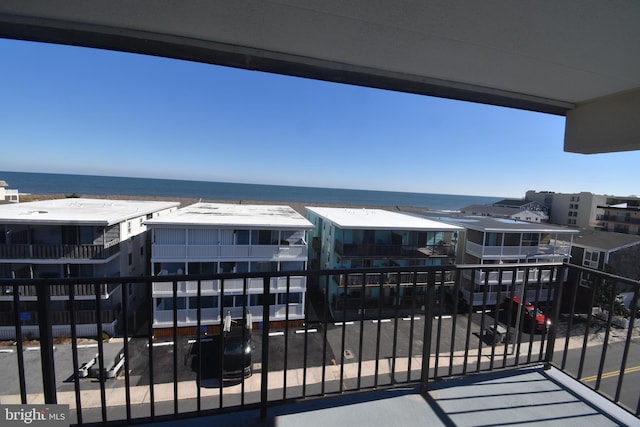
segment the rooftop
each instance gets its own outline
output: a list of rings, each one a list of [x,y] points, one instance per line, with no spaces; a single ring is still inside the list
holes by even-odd
[[[579,230],[579,234],[573,237],[573,245],[575,246],[601,249],[608,252],[615,251],[623,248],[640,244],[640,236],[629,234],[583,228]]]
[[[432,217],[432,219],[458,225],[470,229],[486,232],[513,232],[536,233],[578,234],[577,230],[565,227],[507,219],[482,216],[464,215],[451,214],[447,216]]]
[[[461,230],[461,227],[434,220],[406,214],[402,213],[378,209],[337,208],[321,207],[307,207],[306,210],[312,212],[344,229],[376,229],[393,230],[442,231],[456,231]]]
[[[255,205],[212,203],[197,203],[178,210],[169,215],[152,219],[145,223],[150,226],[206,226],[229,227],[245,227],[254,228],[259,227],[309,229],[314,227],[311,223],[291,207],[279,205]]]
[[[106,226],[116,224],[136,217],[179,206],[179,202],[118,200],[75,198],[58,199],[0,205],[0,223],[29,224],[73,224]]]

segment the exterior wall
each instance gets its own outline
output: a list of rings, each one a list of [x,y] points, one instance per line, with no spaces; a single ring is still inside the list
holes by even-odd
[[[485,286],[489,286],[486,290],[486,304],[491,305],[501,303],[497,300],[499,288],[501,296],[506,296],[511,290],[512,284],[518,286],[526,282],[531,284],[540,281],[541,285],[539,297],[541,301],[547,298],[547,286],[554,279],[549,271],[538,271],[535,267],[535,263],[559,261],[556,259],[548,259],[540,258],[540,254],[564,254],[563,261],[569,259],[571,247],[559,241],[551,233],[529,233],[509,231],[501,232],[484,232],[479,230],[467,229],[465,234],[463,264],[480,264],[489,266],[493,264],[524,263],[532,265],[526,278],[524,269],[518,270],[515,274],[511,272],[506,272],[501,276],[478,269],[473,272],[469,270],[465,271],[461,279],[461,295],[457,296],[469,305],[478,306],[484,303]],[[531,301],[536,297],[536,290],[530,290],[525,297]]]
[[[264,228],[257,230],[245,228],[161,227],[152,227],[152,255],[151,259],[153,275],[163,276],[171,275],[295,271],[305,270],[308,258],[308,249],[305,230],[270,229]],[[226,314],[230,313],[233,318],[243,318],[243,304],[252,315],[254,322],[262,322],[263,282],[261,278],[247,279],[246,302],[242,300],[244,279],[201,281],[201,321],[204,326],[219,325]],[[289,301],[286,300],[287,283],[286,278],[274,278],[270,284],[270,291],[273,295],[269,321],[274,322],[285,320],[288,304],[290,320],[303,319],[305,311],[306,277],[292,277],[289,282]],[[165,328],[173,325],[173,282],[155,282],[153,286],[154,312],[154,328]],[[197,322],[197,281],[178,281],[177,306],[179,327],[194,326]],[[220,294],[224,285],[224,297]]]
[[[578,227],[595,227],[597,224],[597,217],[603,213],[603,210],[597,206],[604,204],[606,200],[606,196],[600,195],[595,195],[589,192],[585,192],[568,194],[563,193],[543,192],[528,191],[526,194],[526,200],[536,201],[549,209],[549,222],[554,224],[575,226]]]
[[[604,214],[600,217],[602,221],[601,225],[605,230],[610,231],[628,234],[640,234],[640,211],[637,207],[628,209],[620,208],[603,208]]]
[[[169,208],[152,214],[139,216],[105,228],[92,225],[58,225],[22,224],[0,225],[4,239],[0,244],[5,245],[5,252],[0,251],[0,276],[9,277],[15,273],[16,277],[53,278],[76,277],[107,277],[147,275],[149,266],[148,259],[149,245],[144,221],[152,216],[163,215],[177,208]],[[79,336],[95,336],[95,292],[93,287],[84,287],[76,286],[76,301],[83,306],[77,326]],[[123,295],[121,285],[104,287],[102,306],[106,316],[102,323],[106,332],[113,336],[120,315]],[[70,331],[68,324],[68,307],[61,305],[68,302],[68,289],[64,286],[52,288],[52,306],[54,322],[54,337],[56,331]],[[129,305],[134,310],[144,299],[145,291],[142,286],[135,286],[127,296]],[[34,292],[24,290],[20,301],[35,301]],[[13,295],[2,293],[0,297],[0,303],[12,304]],[[21,257],[20,251],[10,249],[17,245],[26,247],[25,256]]]

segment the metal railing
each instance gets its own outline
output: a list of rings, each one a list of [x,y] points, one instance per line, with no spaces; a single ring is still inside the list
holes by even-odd
[[[489,274],[484,274],[483,304],[474,306],[460,299],[463,274],[480,275],[482,266],[460,266],[280,272],[225,275],[112,278],[105,281],[122,284],[122,311],[116,339],[95,339],[96,372],[104,372],[113,353],[124,353],[124,363],[117,380],[102,378],[87,383],[76,374],[85,362],[76,327],[80,314],[70,311],[71,337],[53,337],[49,286],[69,286],[69,300],[74,301],[74,286],[80,279],[1,279],[0,286],[34,285],[39,290],[40,366],[27,366],[20,326],[16,327],[15,364],[1,367],[15,373],[16,390],[4,390],[6,401],[36,403],[40,395],[46,403],[68,403],[73,424],[107,423],[117,425],[182,418],[257,408],[264,417],[268,407],[289,401],[412,384],[428,390],[431,381],[534,364],[557,367],[638,416],[640,391],[624,392],[626,376],[632,375],[635,353],[631,352],[633,329],[614,329],[617,293],[630,289],[633,296],[628,312],[637,313],[639,282],[567,264],[536,264],[536,268],[550,270],[555,280],[548,286],[548,298],[541,298],[540,276],[529,282],[531,265],[492,266],[491,271],[512,279],[511,286],[497,288],[497,301],[508,301],[498,305],[487,304]],[[242,307],[232,307],[241,318],[247,311],[248,281],[262,280],[262,320],[274,315],[276,308],[289,320],[304,306],[304,320],[263,322],[241,332],[251,339],[253,375],[231,383],[221,380],[227,361],[224,352],[225,330],[217,323],[207,319],[202,284],[219,281],[219,294],[227,295],[225,282],[241,283]],[[172,317],[162,339],[153,321],[156,298],[137,298],[135,303],[127,297],[134,290],[151,292],[153,283],[170,283],[172,292],[160,297],[172,299]],[[197,283],[189,315],[196,320],[182,328],[179,283]],[[538,330],[537,319],[521,316],[514,298],[529,294],[529,287],[535,292],[527,301],[543,311],[545,328]],[[288,304],[271,300],[273,278],[284,280]],[[291,279],[305,275],[308,286],[301,302],[293,297]],[[333,297],[352,309],[348,318],[335,319],[329,302]],[[40,369],[43,381],[27,381],[26,370]],[[96,317],[101,319],[104,303],[98,290],[95,296]],[[362,278],[337,284],[332,278],[337,275]],[[231,312],[220,297],[216,313]],[[516,284],[514,271],[525,271],[523,284]],[[20,325],[20,310],[13,310],[15,325]],[[19,293],[13,293],[15,308],[20,306]],[[97,324],[97,337],[102,337],[102,325]],[[367,278],[378,276],[377,285]]]
[[[79,244],[0,244],[0,259],[102,259],[106,259],[118,253],[121,245],[117,242],[109,245]]]

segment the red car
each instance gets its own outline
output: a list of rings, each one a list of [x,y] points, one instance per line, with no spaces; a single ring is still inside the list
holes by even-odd
[[[500,306],[500,308],[505,309],[511,308],[512,312],[512,319],[515,320],[520,306],[521,308],[521,319],[525,329],[530,329],[533,323],[535,331],[541,332],[546,331],[551,324],[551,320],[545,316],[542,310],[534,306],[532,303],[528,302],[521,304],[519,297],[507,297]]]

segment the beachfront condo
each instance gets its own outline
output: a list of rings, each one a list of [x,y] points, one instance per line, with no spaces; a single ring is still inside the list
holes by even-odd
[[[514,290],[526,292],[525,299],[530,300],[546,301],[548,297],[548,288],[551,281],[555,279],[550,270],[540,271],[535,264],[565,262],[569,260],[573,236],[578,234],[578,230],[554,225],[533,223],[509,219],[457,214],[449,214],[429,218],[464,227],[459,243],[460,256],[459,263],[470,265],[479,265],[479,268],[464,270],[461,275],[460,300],[472,306],[491,306],[501,302],[497,300],[509,296]],[[514,278],[513,272],[499,273],[491,270],[489,266],[498,264],[520,264],[525,266],[517,271]]]
[[[67,278],[79,279],[80,284],[73,285],[63,284],[50,286],[50,306],[54,336],[71,336],[70,308],[75,307],[75,328],[78,336],[97,336],[96,299],[100,301],[102,330],[109,335],[115,334],[121,311],[123,297],[127,298],[128,306],[134,308],[142,303],[146,292],[142,287],[131,287],[127,295],[123,295],[121,283],[105,283],[98,286],[81,284],[81,278],[105,278],[147,275],[149,245],[144,221],[165,215],[178,208],[179,203],[75,198],[61,199],[0,205],[0,278],[28,278],[44,279]],[[0,339],[15,339],[14,319],[18,310],[23,336],[38,338],[38,288],[34,285],[5,285],[0,294]],[[73,286],[71,299],[69,286]]]
[[[415,267],[449,265],[455,263],[457,234],[463,227],[398,212],[376,209],[306,207],[307,217],[315,227],[311,237],[310,262],[313,269],[366,269],[380,267]],[[364,310],[401,307],[407,309],[412,306],[420,308],[424,305],[427,273],[410,274],[404,273],[398,276],[391,274],[364,273],[360,274],[335,274],[328,283],[318,285],[321,292],[325,294],[333,315],[337,317],[360,313]]]
[[[177,326],[182,334],[193,334],[198,323],[197,310],[199,303],[201,310],[200,326],[204,331],[215,330],[228,314],[233,319],[245,319],[249,313],[253,322],[263,322],[263,277],[243,279],[201,280],[182,277],[167,281],[166,277],[240,273],[264,273],[302,271],[307,267],[307,237],[312,224],[289,206],[198,203],[178,210],[170,215],[145,222],[152,233],[151,263],[153,276],[164,279],[153,282],[153,321],[154,335],[158,337],[173,334],[174,308],[177,309]],[[301,276],[270,278],[269,321],[274,322],[284,321],[287,314],[290,322],[303,321],[305,309],[306,278]]]

